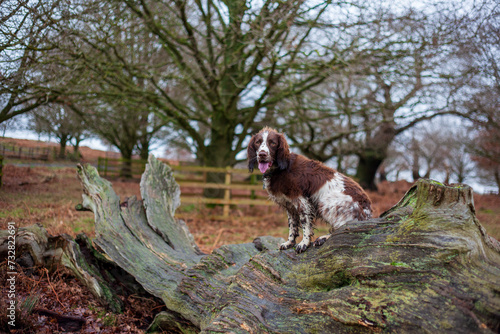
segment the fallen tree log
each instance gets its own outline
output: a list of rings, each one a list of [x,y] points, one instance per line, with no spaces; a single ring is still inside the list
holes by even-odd
[[[296,333],[399,332],[460,333],[500,331],[500,249],[498,241],[488,236],[475,217],[472,189],[464,185],[446,186],[430,180],[421,180],[406,193],[399,203],[379,218],[361,222],[353,222],[336,231],[323,246],[298,254],[292,250],[278,251],[282,238],[258,237],[253,243],[223,246],[210,254],[203,254],[196,245],[185,223],[174,218],[180,192],[169,167],[151,157],[140,183],[143,202],[131,197],[121,204],[109,182],[101,178],[92,166],[78,166],[78,173],[84,189],[84,205],[95,213],[96,238],[92,242],[82,235],[75,241],[67,236],[50,237],[38,227],[19,229],[18,240],[19,262],[26,261],[41,265],[61,263],[74,272],[105,304],[116,310],[120,309],[115,293],[121,284],[112,284],[126,279],[130,286],[143,288],[149,293],[162,299],[168,310],[157,316],[150,330],[161,329],[171,332]],[[4,242],[0,234],[0,254]]]
[[[163,329],[211,332],[331,333],[384,331],[391,332],[498,332],[500,328],[500,247],[496,240],[488,236],[475,217],[472,188],[464,185],[446,186],[433,181],[422,180],[412,187],[398,204],[379,218],[361,222],[353,222],[336,231],[322,247],[298,255],[293,250],[277,251],[281,239],[270,237],[259,237],[251,244],[225,245],[208,255],[201,253],[184,223],[174,218],[180,192],[169,167],[151,157],[141,180],[142,203],[131,197],[121,205],[109,182],[99,177],[95,169],[89,166],[80,167],[78,172],[84,189],[84,206],[92,208],[96,218],[96,237],[94,241],[113,261],[132,275],[147,291],[163,300],[169,311],[161,316]]]
[[[133,294],[146,297],[150,296],[135,279],[109,259],[94,248],[90,239],[83,232],[74,239],[66,234],[51,236],[41,224],[35,224],[27,227],[22,227],[17,230],[15,242],[16,254],[15,262],[22,267],[27,275],[31,275],[34,267],[42,267],[54,271],[61,269],[68,271],[82,282],[101,303],[112,311],[118,313],[123,312],[123,304],[118,295],[127,296]],[[0,235],[0,258],[8,258],[9,235],[11,235],[8,230],[1,230]]]

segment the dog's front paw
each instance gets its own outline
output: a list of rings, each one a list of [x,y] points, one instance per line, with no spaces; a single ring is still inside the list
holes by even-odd
[[[293,247],[295,245],[295,241],[288,241],[286,242],[281,244],[279,248],[281,250],[286,250]]]
[[[295,249],[298,254],[303,252],[310,246],[310,242],[307,242],[301,241],[296,247]]]

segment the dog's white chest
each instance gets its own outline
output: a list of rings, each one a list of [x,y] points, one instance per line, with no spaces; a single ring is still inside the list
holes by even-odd
[[[264,177],[263,180],[263,189],[266,189],[269,194],[270,194],[269,189],[270,183],[270,179],[268,177]]]

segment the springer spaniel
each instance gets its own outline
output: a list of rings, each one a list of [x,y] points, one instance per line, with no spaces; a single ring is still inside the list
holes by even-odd
[[[345,224],[351,220],[364,220],[372,217],[371,202],[365,192],[354,180],[319,162],[291,152],[284,135],[266,126],[258,133],[252,137],[247,149],[249,171],[253,172],[254,166],[258,163],[258,168],[263,174],[263,182],[272,200],[288,212],[289,236],[287,241],[280,245],[280,250],[285,250],[294,246],[299,233],[299,226],[303,227],[303,239],[296,247],[296,253],[304,252],[310,245],[313,234],[313,223],[315,218],[320,218],[331,225],[331,231]],[[330,236],[330,234],[316,239],[313,245],[317,247],[322,245]]]

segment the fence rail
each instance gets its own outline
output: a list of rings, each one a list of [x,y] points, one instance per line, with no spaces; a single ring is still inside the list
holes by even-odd
[[[133,178],[140,178],[145,168],[146,160],[132,159],[134,160],[121,159],[102,157],[98,157],[98,161],[97,166],[99,172],[102,176],[110,178],[124,176],[124,175],[129,176]]]
[[[50,156],[54,149],[49,147],[24,147],[10,144],[0,143],[0,154],[6,158],[21,159],[44,160],[49,160]]]
[[[193,166],[184,166],[170,165],[173,171],[177,182],[182,190],[181,199],[181,203],[186,204],[210,204],[223,205],[223,213],[222,218],[229,218],[230,205],[246,205],[269,206],[274,204],[267,199],[267,194],[259,183],[256,175],[249,175],[248,170],[228,167],[224,168]],[[98,170],[101,175],[105,177],[119,177],[126,160],[122,159],[98,158]],[[130,164],[133,176],[140,176],[145,168],[146,161],[142,160],[131,160]],[[220,189],[224,190],[224,198],[212,198],[202,196],[205,189]],[[208,173],[219,175],[221,183],[211,182],[207,182],[207,177]]]
[[[26,160],[40,160],[44,161],[55,160],[62,160],[59,156],[60,150],[59,146],[45,147],[30,147],[20,146],[10,143],[6,142],[2,142],[0,145],[0,154],[4,156],[4,158]],[[68,148],[66,148],[65,155],[64,159],[69,160],[76,161],[80,159],[79,153],[76,153]]]

